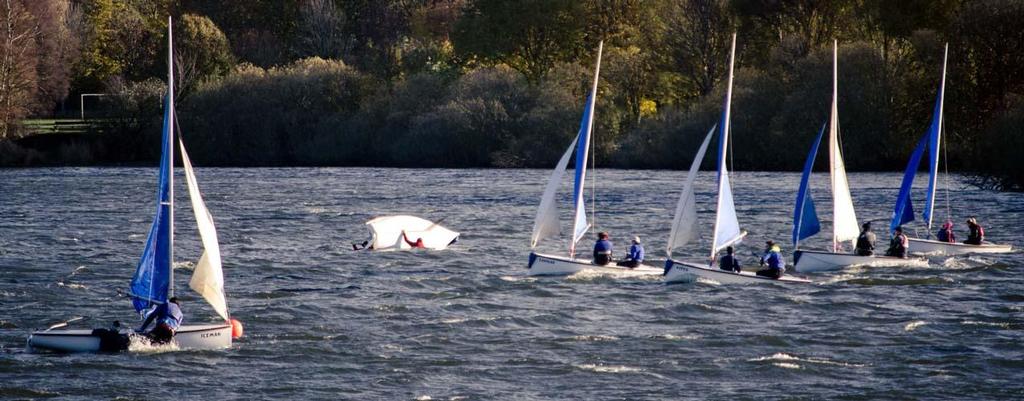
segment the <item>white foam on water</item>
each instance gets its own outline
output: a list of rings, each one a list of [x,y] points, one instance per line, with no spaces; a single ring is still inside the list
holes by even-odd
[[[174,269],[193,270],[195,269],[195,263],[191,261],[177,261],[179,262],[174,262]]]
[[[914,321],[909,323],[904,326],[904,330],[907,332],[910,332],[915,330],[919,327],[927,324],[927,322],[922,320],[917,320],[919,321]]]
[[[638,373],[642,372],[642,369],[634,367],[619,365],[608,365],[586,364],[576,364],[575,367],[579,369],[601,373]]]
[[[667,340],[671,341],[694,340],[701,338],[695,335],[683,335],[665,334],[657,335],[653,337]]]
[[[75,283],[66,283],[59,281],[58,280],[57,285],[61,287],[65,287],[71,289],[87,289],[88,287],[84,285]]]
[[[532,276],[523,275],[521,276],[501,276],[500,279],[504,281],[511,282],[534,282],[538,280],[536,277]]]
[[[773,365],[778,367],[790,369],[802,369],[802,368],[799,364],[782,362],[775,362],[777,363],[773,363]]]
[[[153,344],[145,337],[138,335],[131,335],[128,350],[129,352],[133,352],[145,354],[157,354],[178,351],[179,347],[173,341],[165,344]]]
[[[849,367],[863,367],[867,365],[839,361],[835,361],[825,358],[815,358],[813,357],[803,358],[783,353],[776,353],[770,356],[754,358],[747,360],[752,362],[765,361],[774,361],[774,363],[772,364],[785,363],[795,364],[791,362],[802,362],[826,365]]]
[[[573,340],[578,341],[596,342],[613,341],[617,341],[621,338],[615,336],[605,335],[578,335],[572,337]]]
[[[985,322],[979,321],[968,320],[966,321],[960,322],[965,325],[985,326],[989,327],[1010,328],[1011,324],[1007,322]]]

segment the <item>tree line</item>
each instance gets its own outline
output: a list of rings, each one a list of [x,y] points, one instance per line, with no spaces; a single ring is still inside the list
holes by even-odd
[[[739,35],[733,119],[735,169],[798,170],[812,139],[827,118],[831,92],[831,42],[839,40],[839,108],[844,150],[850,170],[899,170],[928,125],[941,74],[943,44],[951,46],[944,118],[950,170],[974,172],[995,187],[1022,189],[1024,169],[1015,152],[1023,146],[1024,101],[1024,0],[519,0],[253,0],[233,3],[214,0],[0,0],[0,139],[0,163],[140,163],[155,160],[165,73],[167,15],[174,18],[180,125],[196,161],[208,165],[328,165],[490,167],[550,167],[576,132],[598,40],[606,42],[595,122],[597,165],[613,167],[684,169],[721,109],[729,36]],[[78,93],[108,93],[90,134],[39,150],[24,136],[23,118],[59,115],[76,106]]]

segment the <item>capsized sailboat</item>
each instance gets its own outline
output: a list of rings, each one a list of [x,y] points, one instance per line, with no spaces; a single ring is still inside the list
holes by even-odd
[[[937,188],[939,160],[944,128],[943,122],[945,81],[948,55],[948,44],[945,45],[942,75],[932,119],[928,132],[923,136],[914,150],[908,163],[891,220],[890,231],[915,219],[911,198],[911,190],[916,173],[925,150],[928,149],[929,177],[927,194],[922,216],[926,222],[927,239],[909,237],[909,251],[917,254],[954,255],[972,253],[1007,253],[1012,251],[1012,246],[985,242],[979,245],[943,242],[932,239],[932,229],[935,198]],[[951,215],[947,184],[947,216]]]
[[[668,256],[663,273],[665,282],[690,282],[700,277],[725,284],[740,283],[757,283],[770,281],[807,283],[809,280],[786,275],[779,279],[763,277],[747,271],[735,272],[718,269],[714,264],[717,254],[727,247],[741,242],[747,233],[740,229],[734,203],[726,164],[728,147],[736,38],[735,33],[732,38],[727,89],[721,121],[708,132],[692,164],[676,209],[666,251]],[[717,183],[717,200],[716,215],[709,261],[684,262],[673,260],[672,250],[687,243],[695,237],[697,232],[697,221],[694,186],[697,173],[716,128],[718,132]]]
[[[597,92],[603,46],[602,41],[599,45],[592,87],[587,100],[578,134],[558,162],[545,188],[537,213],[531,238],[531,249],[535,249],[542,240],[558,236],[561,232],[557,206],[555,202],[558,189],[567,168],[568,163],[575,150],[575,170],[573,200],[574,206],[574,216],[568,256],[561,256],[531,252],[528,263],[529,275],[567,275],[577,273],[585,270],[633,275],[654,275],[661,274],[661,270],[650,266],[642,265],[634,268],[620,267],[613,264],[605,265],[594,264],[590,258],[576,258],[576,245],[585,235],[590,227],[586,215],[584,190],[593,125],[593,115]]]
[[[414,216],[404,215],[393,215],[373,218],[365,223],[371,237],[362,244],[352,244],[355,250],[389,251],[415,249],[419,243],[424,249],[437,250],[443,250],[458,241],[460,233],[451,230],[435,222]]]
[[[142,256],[129,287],[129,294],[137,312],[142,313],[157,305],[165,304],[174,294],[173,266],[174,226],[173,168],[175,119],[172,30],[168,19],[168,85],[162,134],[162,154],[159,168],[157,209]],[[228,315],[219,245],[213,220],[201,196],[196,178],[183,142],[179,141],[180,150],[190,199],[204,250],[191,277],[189,287],[202,296],[223,320],[219,324],[181,325],[171,342],[179,349],[217,349],[231,347],[233,337],[241,336],[242,325]],[[93,352],[118,350],[127,345],[129,337],[138,338],[129,327],[118,330],[98,329],[94,330],[84,329],[58,330],[53,327],[46,330],[33,332],[28,339],[30,348],[69,352]]]
[[[833,238],[831,251],[820,251],[799,249],[800,241],[820,232],[820,226],[814,204],[810,194],[808,183],[825,127],[823,126],[812,147],[805,164],[795,204],[793,237],[794,249],[794,269],[801,272],[827,271],[855,265],[884,266],[927,266],[927,259],[907,259],[877,255],[864,256],[853,253],[853,246],[860,233],[847,179],[839,135],[838,110],[838,76],[837,41],[834,41],[833,58],[833,96],[828,126],[829,138],[830,173],[833,210]],[[850,251],[843,251],[841,243],[851,241]]]

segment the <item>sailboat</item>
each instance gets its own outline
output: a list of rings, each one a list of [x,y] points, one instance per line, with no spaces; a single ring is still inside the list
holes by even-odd
[[[895,228],[910,222],[915,218],[910,195],[915,175],[926,147],[929,157],[929,180],[925,206],[922,216],[926,222],[927,239],[909,238],[909,251],[916,254],[956,255],[971,253],[1007,253],[1012,251],[1012,246],[984,242],[978,245],[942,242],[931,239],[935,196],[937,188],[939,159],[942,144],[943,130],[944,93],[948,52],[948,44],[945,45],[942,76],[931,123],[928,131],[921,139],[910,157],[892,217],[890,230],[894,232]],[[947,216],[951,215],[947,184]]]
[[[730,53],[728,83],[721,121],[708,132],[692,164],[676,209],[666,250],[668,256],[663,272],[665,282],[689,282],[699,277],[722,283],[755,283],[771,281],[807,283],[811,281],[802,278],[786,275],[777,280],[772,278],[759,276],[751,272],[743,271],[738,273],[719,269],[714,265],[716,255],[727,247],[741,242],[747,233],[740,228],[733,200],[729,175],[726,164],[730,126],[731,98],[732,93],[736,38],[734,33]],[[672,256],[672,250],[687,243],[695,237],[697,232],[697,220],[694,185],[699,168],[716,128],[718,133],[717,184],[717,203],[712,245],[710,252],[710,261],[683,262],[674,260]]]
[[[927,259],[908,259],[875,255],[863,256],[843,251],[841,243],[851,241],[851,252],[860,232],[846,174],[839,136],[838,107],[837,41],[834,41],[833,56],[833,96],[828,126],[831,188],[833,205],[833,239],[831,252],[799,249],[800,241],[820,232],[820,225],[810,193],[808,183],[818,149],[824,134],[825,126],[823,126],[812,147],[805,164],[795,204],[793,236],[794,250],[794,269],[803,272],[835,270],[854,265],[887,266],[927,266]]]
[[[568,255],[561,256],[531,252],[528,261],[529,275],[568,275],[587,270],[606,273],[610,272],[634,275],[654,275],[661,274],[661,270],[650,266],[641,265],[635,268],[618,267],[613,264],[607,265],[595,265],[590,258],[576,258],[576,245],[586,234],[590,226],[586,215],[584,190],[593,125],[593,114],[596,100],[603,45],[602,41],[598,48],[593,84],[587,100],[578,134],[558,162],[545,188],[536,216],[531,239],[531,249],[535,249],[542,240],[558,236],[561,231],[555,199],[569,161],[575,150],[575,170],[573,200],[574,206],[574,217]]]
[[[128,293],[137,312],[142,313],[157,305],[164,304],[174,296],[173,256],[174,238],[174,222],[173,171],[175,119],[172,29],[168,18],[168,84],[162,133],[162,154],[159,168],[157,210],[142,256],[130,284]],[[218,239],[212,218],[201,196],[196,178],[183,142],[178,140],[189,194],[204,250],[191,277],[189,287],[204,298],[223,320],[219,324],[181,325],[171,342],[179,349],[218,349],[231,347],[233,337],[241,336],[241,324],[229,317],[224,290],[224,283]],[[123,338],[126,345],[129,337],[138,338],[129,327],[113,331],[101,329],[94,330],[84,329],[54,330],[64,325],[58,324],[46,330],[31,333],[28,342],[31,348],[68,352],[94,352],[110,350],[105,343],[111,336]]]

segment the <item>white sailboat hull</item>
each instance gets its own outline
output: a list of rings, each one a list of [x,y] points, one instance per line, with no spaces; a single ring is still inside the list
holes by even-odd
[[[1007,253],[1012,252],[1012,245],[1002,245],[986,242],[981,245],[974,245],[959,243],[952,243],[930,240],[914,238],[908,238],[910,245],[910,251],[915,254],[932,255],[957,255],[973,253]]]
[[[100,352],[100,337],[93,334],[93,330],[85,329],[74,329],[70,330],[58,330],[40,331],[32,333],[27,341],[30,348],[61,352],[78,353]],[[228,324],[214,324],[210,325],[182,325],[172,341],[179,350],[210,350],[228,348],[232,343],[232,326]],[[121,333],[128,334],[127,330]]]
[[[877,255],[865,256],[843,253],[836,253],[824,251],[796,250],[794,254],[794,269],[801,273],[840,270],[845,267],[854,266],[889,267],[928,267],[928,260],[924,258],[901,258]]]
[[[622,267],[617,266],[613,263],[608,265],[595,265],[590,260],[578,259],[572,259],[565,257],[535,253],[531,253],[528,266],[530,276],[550,276],[569,275],[585,271],[590,271],[598,273],[604,273],[620,275],[641,276],[662,275],[662,269],[657,268],[641,264],[641,265],[635,268]]]
[[[674,261],[670,259],[666,263],[666,267],[664,271],[664,282],[669,283],[694,282],[698,277],[723,284],[748,284],[772,282],[791,283],[813,283],[810,280],[785,274],[780,279],[759,276],[752,272],[744,271],[738,273],[719,269],[707,266],[703,263]]]

